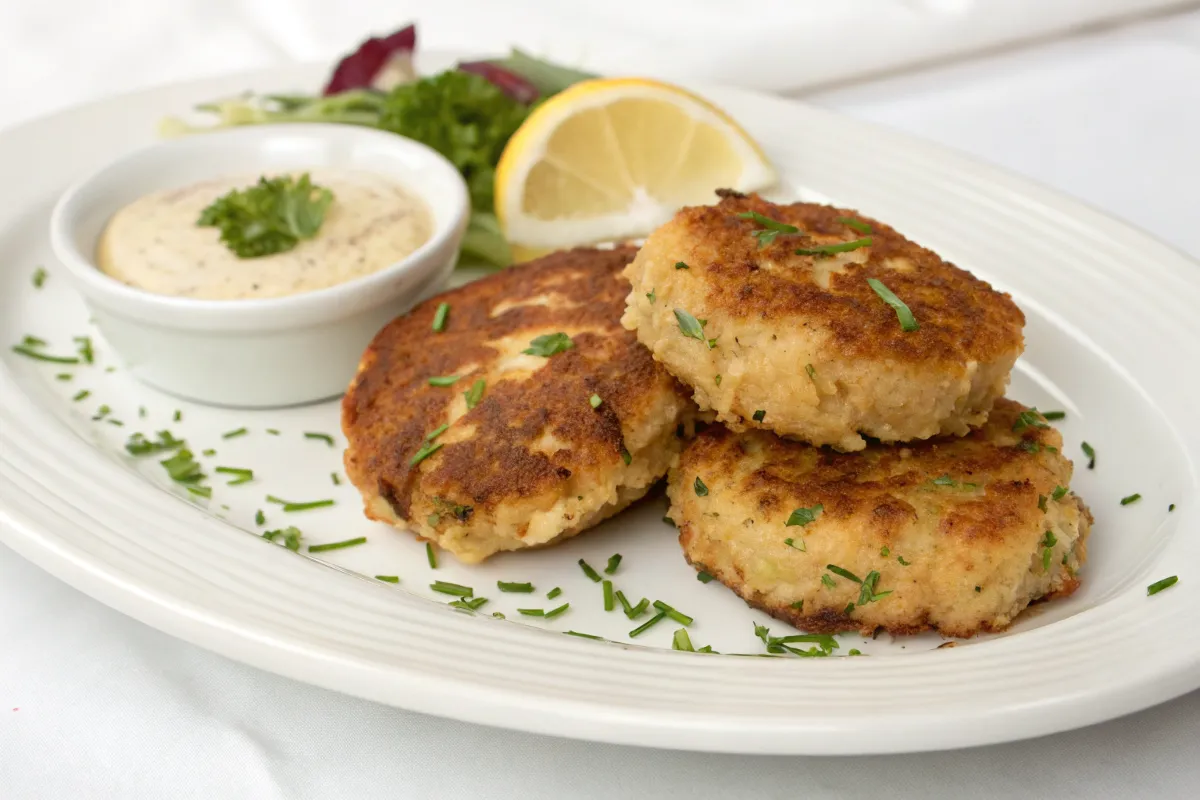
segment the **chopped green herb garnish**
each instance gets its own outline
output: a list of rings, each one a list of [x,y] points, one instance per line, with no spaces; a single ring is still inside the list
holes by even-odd
[[[877,279],[869,278],[867,282],[877,295],[894,310],[900,323],[901,329],[906,332],[919,331],[919,325],[908,306],[895,295],[887,286]]]
[[[331,191],[312,183],[308,172],[298,177],[287,175],[270,178],[262,175],[257,184],[244,189],[230,191],[203,209],[196,223],[198,227],[214,227],[220,231],[220,241],[240,258],[255,258],[288,251],[296,247],[300,242],[316,235],[334,198]]]
[[[821,657],[829,655],[840,646],[834,637],[826,634],[802,634],[780,637],[770,636],[770,630],[764,626],[755,624],[754,629],[755,635],[762,640],[768,653],[773,654],[791,653],[801,657]],[[803,650],[789,646],[797,643],[811,643],[817,645],[807,650]]]
[[[1042,418],[1042,416],[1035,407],[1028,410],[1020,412],[1013,424],[1012,429],[1013,432],[1019,432],[1029,427],[1045,429],[1050,427]]]
[[[419,449],[410,460],[410,467],[416,466],[419,463],[424,460],[443,447],[443,443],[428,444]]]
[[[329,434],[317,432],[304,432],[304,438],[309,439],[324,441],[328,446],[333,447],[335,443],[334,438]]]
[[[702,570],[697,573],[697,580],[702,583],[706,584],[714,580],[714,576],[706,571]]]
[[[707,487],[699,476],[696,476],[694,483],[694,490],[696,495],[701,497],[709,495],[709,491]]]
[[[784,544],[787,546],[802,552],[806,552],[806,545],[803,539],[798,540],[789,537],[784,540]]]
[[[679,628],[673,636],[672,649],[682,651],[693,652],[695,651],[689,636],[685,628]]]
[[[881,576],[878,571],[871,570],[863,580],[857,605],[862,606],[868,603],[877,601],[881,598],[891,594],[893,590],[876,593],[875,590],[877,583]]]
[[[592,394],[589,399],[589,405],[594,409],[598,408],[603,402],[601,397],[597,394]]]
[[[1060,485],[1056,486],[1052,493],[1051,498],[1055,501],[1060,501],[1068,492],[1068,488]]]
[[[602,587],[604,608],[605,612],[614,610],[615,606],[615,600],[612,581],[606,579],[602,581]]]
[[[1064,419],[1066,416],[1066,412],[1061,410],[1053,410],[1051,411],[1043,412],[1042,417],[1048,421],[1056,421]]]
[[[796,509],[790,514],[788,519],[785,524],[785,527],[796,526],[805,526],[815,521],[823,513],[823,504],[818,503],[810,507],[801,507]]]
[[[653,602],[653,606],[661,613],[686,626],[692,624],[693,618],[675,609],[664,602],[657,600]]]
[[[555,587],[546,594],[547,599],[554,599],[562,594],[562,589],[558,587]]]
[[[77,402],[82,401],[91,395],[91,391],[84,389],[86,390],[82,390],[72,397],[72,401]]]
[[[626,611],[626,616],[630,619],[636,619],[640,617],[645,613],[650,604],[649,598],[643,598],[640,602],[632,607],[630,610]]]
[[[231,481],[228,485],[236,485],[248,482],[254,478],[253,470],[245,468],[239,468],[219,466],[214,468],[214,472],[234,476],[235,480]]]
[[[1151,596],[1160,592],[1174,585],[1178,582],[1178,576],[1170,576],[1154,583],[1147,587],[1147,595]]]
[[[1140,493],[1135,493],[1125,497],[1120,500],[1120,505],[1125,506],[1136,502],[1141,499]]]
[[[431,526],[435,527],[439,524],[441,519],[440,514],[436,513],[430,514],[427,518],[427,523]]]
[[[863,581],[853,573],[839,566],[831,564],[827,564],[827,568],[830,572],[859,584],[863,584]]]
[[[491,617],[503,620],[507,617],[501,612],[493,612]]]
[[[568,602],[556,608],[549,610],[544,613],[544,618],[550,619],[560,615],[569,609],[570,605]]]
[[[223,439],[232,439],[248,434],[248,429],[244,427],[221,434]]]
[[[459,584],[438,580],[429,585],[434,592],[462,597],[469,597],[473,596],[473,588]]]
[[[124,425],[123,421],[116,419],[109,418],[107,421],[108,424],[118,427],[123,427]]]
[[[452,607],[459,608],[474,612],[484,605],[489,602],[488,598],[482,597],[474,598],[461,598],[447,604]]]
[[[11,347],[11,351],[29,358],[51,363],[68,364],[78,364],[80,360],[78,357],[70,356],[55,356],[40,352],[37,348],[44,346],[44,342],[26,336],[25,342]],[[31,341],[42,342],[39,344],[32,344]]]
[[[92,418],[93,421],[98,421],[103,419],[111,413],[111,408],[106,404],[102,404],[97,410],[96,414]]]
[[[168,459],[159,462],[167,471],[170,478],[178,483],[194,484],[204,479],[205,475],[202,473],[200,464],[195,461],[191,452],[186,449],[180,449],[175,455]]]
[[[668,516],[661,517],[663,522],[675,528],[674,520]]]
[[[59,381],[70,381],[74,379],[74,375],[70,373],[59,373],[54,377]]]
[[[650,304],[654,303],[656,299],[656,295],[654,290],[652,288],[651,292],[645,294]]]
[[[681,332],[684,336],[696,339],[702,341],[706,341],[701,323],[695,317],[685,310],[676,308],[674,314]]]
[[[338,542],[318,545],[312,545],[307,548],[309,553],[330,551],[340,549],[351,547],[363,544],[367,542],[367,537],[359,537]]]
[[[622,555],[618,553],[610,557],[604,570],[606,574],[612,575],[616,572],[622,559]]]
[[[1168,512],[1173,512],[1176,506],[1174,503],[1170,503],[1168,507]]]
[[[545,334],[534,338],[530,343],[530,347],[522,351],[525,354],[546,357],[574,348],[574,343],[566,333],[558,332],[553,334]]]
[[[848,252],[872,245],[872,237],[864,237],[859,239],[851,241],[817,246],[810,248],[800,248],[795,251],[795,255],[816,256],[826,256],[838,253]]]
[[[486,381],[483,379],[478,379],[472,385],[468,391],[464,393],[467,410],[474,409],[482,399],[486,386]]]
[[[444,387],[454,385],[462,376],[435,376],[428,379],[429,385],[437,387]]]
[[[860,233],[870,235],[873,231],[871,225],[855,218],[851,217],[838,217],[837,221],[842,223]]]
[[[753,221],[761,225],[763,229],[754,231],[752,234],[758,241],[760,248],[768,246],[781,234],[796,234],[801,232],[798,227],[772,219],[754,211],[750,211],[737,214],[739,218]]]
[[[542,609],[523,609],[519,608],[518,611],[521,614],[527,616],[544,617],[546,612]]]
[[[632,462],[632,456],[626,448],[622,446],[620,451],[620,455],[623,461],[626,465],[630,465]]]
[[[903,566],[907,566],[912,563],[907,561],[901,556],[897,556],[897,562]]]
[[[40,338],[29,335],[24,336],[21,344],[30,347],[39,347],[44,346],[48,343]]]
[[[271,428],[266,429],[266,433],[270,435],[279,436],[281,432],[277,429]]]
[[[443,424],[426,435],[425,441],[429,442],[434,440],[449,428],[449,424]]]
[[[714,381],[715,385],[720,386],[722,379],[722,375],[720,374],[716,374],[714,378]]]
[[[288,501],[284,500],[273,495],[267,495],[265,499],[269,502],[274,503],[280,505],[286,505]]]
[[[757,422],[762,422],[765,418],[766,410],[756,410],[753,415],[753,420]]]
[[[1094,469],[1096,461],[1096,455],[1094,449],[1086,441],[1081,443],[1081,448],[1085,455],[1089,458],[1089,462],[1087,466],[1088,469]]]
[[[689,266],[685,262],[681,261],[677,261],[675,264],[675,269],[678,270],[682,269],[685,270],[689,269]]]
[[[594,582],[600,582],[603,578],[582,558],[578,560],[578,564],[586,576]]]
[[[666,617],[666,613],[658,613],[645,623],[631,631],[627,634],[632,638],[634,638],[648,630]]]
[[[332,484],[337,486],[341,484],[341,480],[337,472],[332,472],[330,475]]]
[[[446,302],[441,302],[436,309],[432,324],[432,331],[439,333],[444,331],[450,309],[450,304]]]
[[[261,509],[256,511],[255,518],[255,523],[260,526],[264,524],[266,520],[264,512]]]
[[[795,610],[802,611],[804,603],[803,599],[798,601],[794,602],[789,606]]]
[[[87,336],[77,336],[72,338],[77,347],[77,351],[81,360],[87,364],[94,364],[94,350],[91,338]]]
[[[426,550],[427,558],[430,568],[437,569],[438,567],[437,557],[432,542],[426,542]]]
[[[47,271],[42,266],[38,266],[34,272],[32,278],[32,283],[35,288],[40,289],[44,285],[48,275]]]
[[[173,421],[178,422],[182,421],[183,417],[182,411],[178,409],[174,411]]]
[[[298,552],[301,545],[302,533],[299,529],[293,526],[290,526],[284,529],[265,531],[261,537],[273,542],[279,537],[283,537],[283,545],[288,549],[294,552]]]
[[[211,487],[206,486],[186,485],[185,487],[188,492],[192,494],[206,498],[211,498],[212,491]]]
[[[822,582],[826,587],[832,588],[836,585],[832,577],[828,574],[824,574],[820,577]]]
[[[1045,513],[1046,513],[1048,509],[1047,504],[1047,497],[1044,495],[1039,495],[1038,500],[1038,509]]]
[[[285,503],[282,507],[283,512],[297,512],[332,506],[336,503],[332,498],[323,500],[304,502],[291,502]]]
[[[880,556],[887,558],[890,554],[890,548],[886,546],[883,546],[880,551]]]
[[[806,372],[810,378],[815,381],[815,376],[816,372],[814,367],[811,363],[807,363],[805,367]]]
[[[201,452],[202,456],[209,457],[215,456],[217,451],[214,449],[210,448],[204,450]]]
[[[380,581],[394,584],[398,584],[400,581],[399,577],[394,575],[375,575],[374,578]]]
[[[603,637],[571,630],[569,630],[564,632],[565,635],[569,635],[581,638],[604,641]]]
[[[535,590],[533,584],[528,582],[524,583],[497,581],[497,587],[501,592],[516,593],[531,593]]]

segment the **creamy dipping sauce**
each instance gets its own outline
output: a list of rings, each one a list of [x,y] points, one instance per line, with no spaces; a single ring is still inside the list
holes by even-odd
[[[98,243],[97,262],[103,272],[131,286],[159,294],[193,298],[225,300],[279,297],[323,289],[369,275],[411,254],[431,237],[434,222],[424,202],[391,180],[372,173],[333,169],[308,171],[314,184],[331,190],[335,197],[315,238],[301,241],[293,250],[257,258],[240,258],[221,242],[218,228],[196,226],[202,210],[230,191],[249,187],[258,182],[259,175],[224,178],[147,195],[118,211],[109,222]]]

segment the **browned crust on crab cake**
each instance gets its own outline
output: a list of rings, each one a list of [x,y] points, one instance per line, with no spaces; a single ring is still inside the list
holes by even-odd
[[[455,553],[462,561],[477,562],[496,552],[545,545],[593,526],[643,495],[664,473],[681,446],[675,430],[693,410],[685,391],[618,322],[628,286],[620,273],[637,250],[625,247],[610,250],[580,249],[556,253],[434,297],[386,326],[368,347],[343,403],[343,429],[350,443],[344,458],[348,476],[363,494],[367,517],[406,527]],[[561,332],[570,335],[574,347],[546,358],[522,353],[537,336]],[[440,425],[450,425],[433,443],[441,447],[413,467],[410,462]],[[469,410],[464,395],[478,379],[487,381],[480,403]],[[450,308],[443,332],[431,331],[437,308],[444,301]],[[451,386],[430,386],[431,376],[462,376]],[[594,394],[603,400],[597,409],[588,402]]]
[[[669,477],[668,492],[685,556],[755,606],[802,629],[822,633],[856,631],[867,636],[880,629],[899,636],[932,629],[955,638],[1004,629],[1033,601],[1070,595],[1078,587],[1092,516],[1081,499],[1069,490],[1073,464],[1060,451],[1062,438],[1054,428],[1020,424],[1025,407],[1001,398],[985,426],[962,438],[941,438],[906,446],[869,445],[862,453],[842,454],[754,431],[739,434],[717,425],[698,435]],[[827,568],[832,564],[863,580],[877,573],[873,600],[863,597],[862,586]],[[786,525],[794,509],[824,507],[807,525]],[[694,481],[700,477],[708,492],[698,496]]]
[[[755,196],[723,191],[717,205],[685,208],[651,235],[626,273],[633,286],[623,321],[671,372],[694,389],[700,408],[716,410],[719,420],[736,430],[757,428],[845,450],[861,449],[865,436],[903,442],[948,433],[958,435],[983,422],[994,400],[1003,395],[1012,365],[1023,350],[1023,314],[1009,296],[904,237],[888,225],[848,209],[808,203],[774,204]],[[763,226],[738,214],[754,212],[801,229],[803,236],[781,234],[764,247],[752,234]],[[903,331],[895,311],[880,298],[866,281],[878,279],[910,308],[920,329]],[[678,308],[706,321],[704,334],[715,346],[683,336],[673,311]],[[827,256],[797,255],[796,249],[853,241],[867,236],[871,245]]]

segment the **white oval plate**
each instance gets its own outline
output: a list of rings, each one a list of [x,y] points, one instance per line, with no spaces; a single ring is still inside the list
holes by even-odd
[[[690,639],[724,653],[763,653],[751,623],[766,623],[776,635],[791,629],[749,609],[717,583],[701,584],[685,562],[656,497],[566,545],[464,568],[446,554],[435,572],[415,540],[363,519],[353,487],[331,483],[341,451],[303,433],[338,431],[337,404],[267,412],[217,410],[178,402],[133,382],[99,339],[96,365],[63,369],[0,353],[0,539],[45,569],[109,605],[181,638],[279,674],[409,709],[487,724],[618,743],[745,753],[852,754],[952,748],[1040,735],[1092,723],[1159,703],[1200,685],[1200,629],[1194,624],[1200,585],[1194,454],[1200,451],[1200,421],[1188,401],[1198,388],[1200,275],[1192,261],[1130,227],[1037,186],[942,149],[819,110],[749,92],[698,87],[752,131],[781,170],[788,190],[859,207],[1013,294],[1026,313],[1028,349],[1013,379],[1012,397],[1069,414],[1061,429],[1078,467],[1074,485],[1097,516],[1082,588],[1073,598],[1035,608],[1008,632],[936,650],[942,639],[929,635],[894,641],[841,637],[840,656],[856,646],[870,657],[809,659],[699,655],[668,650],[676,625],[663,623],[632,641],[627,633],[638,624],[602,609],[600,589],[575,566],[581,557],[600,569],[614,552],[625,556],[613,580],[632,598],[661,599],[696,617]],[[159,117],[250,88],[277,91],[318,86],[324,66],[201,81],[124,96],[59,114],[0,134],[0,256],[0,344],[37,334],[56,352],[73,351],[72,336],[96,334],[50,256],[45,223],[54,198],[73,180],[152,138]],[[154,458],[135,462],[121,448],[129,433],[164,428],[218,454],[204,464],[254,468],[255,482],[231,488],[213,474],[214,498],[207,505],[170,484]],[[262,508],[271,528],[297,524],[311,544],[368,536],[368,545],[302,558],[258,537],[253,515]],[[450,609],[427,585],[436,579],[468,584],[492,600],[478,616]],[[289,515],[263,500],[268,493],[292,500],[337,499],[335,507]],[[519,616],[518,607],[550,608],[567,600],[571,610],[549,621]],[[535,595],[499,594],[496,580],[533,581]],[[1148,598],[1146,584],[1174,573],[1180,585]],[[1095,470],[1085,469],[1079,443],[1086,438],[1099,454]],[[91,419],[103,403],[124,426]],[[562,635],[568,629],[611,638],[610,644]],[[30,284],[38,263],[50,271],[42,290]],[[399,587],[373,580],[375,574],[399,575]],[[1136,492],[1144,499],[1123,508],[1118,499]],[[250,433],[228,440],[220,434],[244,427]],[[544,592],[557,585],[564,594],[550,602]]]

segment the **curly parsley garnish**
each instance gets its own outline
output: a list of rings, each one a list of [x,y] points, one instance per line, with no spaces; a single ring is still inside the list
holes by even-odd
[[[219,198],[202,211],[197,221],[198,227],[214,227],[219,229],[221,242],[240,258],[256,258],[289,251],[296,247],[300,241],[313,238],[317,234],[334,199],[332,192],[311,182],[310,175],[306,173],[297,178],[291,176],[261,177],[256,185],[242,190],[234,190]]]

